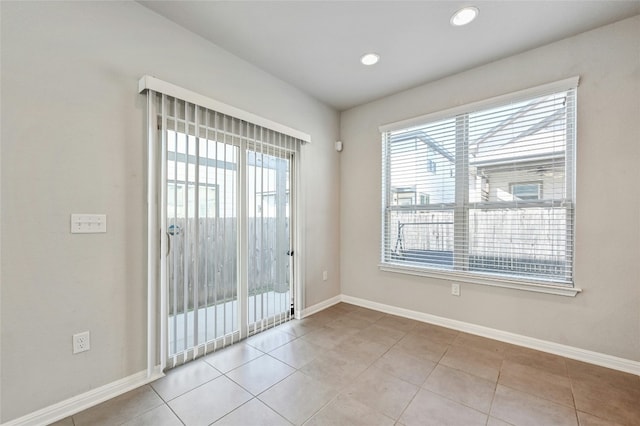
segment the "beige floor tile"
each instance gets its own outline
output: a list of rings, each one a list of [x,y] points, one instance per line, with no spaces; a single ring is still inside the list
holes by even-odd
[[[513,426],[511,424],[499,419],[490,416],[487,422],[487,426]]]
[[[393,348],[399,348],[413,356],[424,359],[436,362],[439,362],[447,350],[449,346],[445,343],[434,341],[426,337],[417,334],[409,333],[398,342]]]
[[[313,344],[302,339],[296,339],[268,353],[275,358],[295,368],[299,368],[312,361],[321,354],[325,352],[325,350]]]
[[[354,305],[343,303],[338,303],[322,311],[322,313],[337,314],[346,314],[353,311],[359,309],[363,309],[359,307]]]
[[[377,368],[370,368],[358,377],[353,384],[347,387],[342,393],[366,405],[375,410],[379,411],[392,419],[397,420],[419,389],[417,386],[397,378]]]
[[[423,384],[436,365],[435,362],[419,358],[411,355],[399,348],[394,347],[386,353],[374,363],[374,366],[384,371],[410,383],[420,386]]]
[[[260,395],[259,399],[275,411],[292,423],[296,425],[301,425],[312,416],[338,394],[333,388],[314,379],[300,372],[296,372]]]
[[[423,388],[452,400],[473,408],[484,413],[489,413],[496,386],[495,382],[484,379],[465,372],[441,365],[438,365],[423,385]]]
[[[301,339],[316,345],[326,350],[331,349],[340,344],[344,341],[350,339],[353,335],[357,334],[357,331],[353,329],[342,330],[326,327],[308,333],[301,337]]]
[[[221,376],[167,403],[170,407],[187,426],[196,425],[209,425],[251,399],[252,395],[226,377]]]
[[[304,424],[307,426],[388,426],[394,426],[394,420],[349,397],[343,395],[339,395]]]
[[[376,325],[404,332],[408,332],[415,328],[419,323],[418,321],[392,315],[385,315],[375,322]]]
[[[446,353],[442,358],[440,363],[447,366],[461,370],[485,379],[495,382],[497,381],[502,361],[502,356],[493,352],[472,348],[465,347],[457,345],[453,345],[448,348]]]
[[[294,368],[268,355],[263,355],[227,373],[226,376],[253,394],[257,395],[296,371]]]
[[[278,330],[292,335],[295,337],[300,337],[312,331],[313,331],[323,327],[319,324],[310,318],[306,318],[301,320],[292,320],[279,326],[278,325]]]
[[[361,338],[370,340],[371,341],[385,344],[390,346],[396,343],[404,337],[407,333],[402,331],[377,325],[375,323],[359,332],[357,336]]]
[[[328,354],[337,358],[344,359],[356,363],[369,365],[374,362],[391,348],[392,344],[385,344],[361,338],[358,334],[350,339],[344,340],[341,344],[336,346],[328,352]]]
[[[203,360],[221,372],[225,373],[242,365],[264,354],[265,353],[253,347],[241,342],[219,350],[216,352],[203,358]]]
[[[575,410],[563,405],[557,404],[547,400],[522,392],[500,385],[498,385],[491,410],[491,416],[498,418],[518,426],[538,426],[542,425],[567,426],[575,426],[578,424]]]
[[[62,419],[53,423],[49,424],[49,426],[74,426],[74,424],[71,416],[66,418]]]
[[[357,332],[371,325],[371,322],[351,314],[346,314],[333,321],[327,323],[324,326],[340,330],[345,329],[353,329]]]
[[[549,373],[546,371],[505,360],[503,363],[500,374],[499,383],[508,387],[518,390],[574,408],[574,402],[570,379],[568,377]]]
[[[579,381],[573,380],[572,385],[576,408],[578,410],[611,421],[626,425],[636,425],[640,424],[640,390],[630,389],[622,389],[615,387],[603,382]]]
[[[212,426],[290,426],[292,424],[259,400],[254,398],[236,409],[219,420],[215,422]]]
[[[353,304],[342,302],[340,303],[334,306],[334,307],[339,308],[343,310],[347,313],[362,313],[366,314],[369,313],[379,313],[381,312],[377,311],[364,307]]]
[[[378,311],[367,309],[360,309],[358,310],[352,310],[349,314],[366,320],[370,322],[375,322],[387,314]]]
[[[132,419],[152,409],[162,405],[163,401],[151,387],[146,385],[121,395],[77,414],[73,416],[74,425],[77,426],[89,425],[94,426],[120,424]]]
[[[272,329],[270,330],[261,332],[247,339],[246,343],[264,352],[269,352],[295,339],[295,337],[288,333],[282,332],[277,329]]]
[[[457,331],[435,325],[426,323],[419,323],[415,328],[410,331],[410,333],[426,338],[430,341],[433,342],[447,345],[452,344],[460,333]]]
[[[201,360],[195,360],[184,365],[167,371],[166,376],[158,380],[154,381],[151,385],[164,401],[168,401],[213,379],[220,376],[222,374],[209,364]]]
[[[324,310],[314,314],[308,317],[305,317],[305,319],[311,319],[318,325],[324,326],[327,323],[335,320],[341,316],[346,314],[347,312],[343,310],[339,309],[334,309],[330,308],[325,310]]]
[[[589,382],[597,384],[605,384],[623,390],[640,390],[640,377],[635,375],[578,361],[567,359],[566,363],[570,378],[574,381]]]
[[[555,355],[527,348],[515,346],[511,346],[505,355],[505,359],[517,363],[545,371],[552,374],[568,376],[565,358]]]
[[[513,346],[506,343],[491,339],[466,333],[460,332],[451,344],[486,350],[498,353],[504,355]]]
[[[485,426],[487,419],[487,415],[468,407],[462,405],[426,390],[421,389],[404,412],[399,420],[403,425],[410,426],[421,426],[428,425],[438,426],[442,425],[451,426]]]
[[[359,375],[366,370],[368,364],[362,363],[358,363],[338,357],[333,357],[328,354],[324,354],[303,366],[298,370],[317,380],[338,390],[343,388],[351,383]]]
[[[182,426],[183,424],[167,405],[162,405],[139,416],[123,424],[122,426]]]
[[[620,424],[607,420],[579,411],[577,413],[580,426],[621,426]]]

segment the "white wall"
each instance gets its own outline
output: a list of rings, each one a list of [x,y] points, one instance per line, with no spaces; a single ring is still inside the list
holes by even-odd
[[[1,164],[1,258],[2,421],[10,420],[145,369],[146,315],[145,100],[137,91],[137,80],[146,73],[311,134],[313,144],[303,147],[303,193],[305,197],[307,243],[302,254],[306,262],[306,305],[312,305],[339,294],[339,158],[332,145],[338,138],[339,114],[305,94],[172,23],[134,2],[1,2],[2,117]],[[84,235],[69,234],[70,213],[107,213],[109,233]],[[71,354],[71,334],[90,329],[92,350],[75,356]],[[321,270],[329,270],[329,280],[323,283]]]
[[[341,160],[341,284],[343,294],[403,308],[476,324],[633,360],[640,361],[640,194],[637,185],[640,175],[640,17],[635,17],[428,84],[341,113],[341,136],[345,147]],[[381,184],[380,125],[414,117],[573,76],[582,76],[578,94],[577,190],[575,283],[585,291],[574,298],[468,284],[463,284],[461,297],[450,296],[450,284],[446,281],[379,271]]]

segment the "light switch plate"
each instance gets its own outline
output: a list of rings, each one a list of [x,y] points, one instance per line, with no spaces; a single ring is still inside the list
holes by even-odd
[[[107,233],[106,224],[106,214],[71,214],[71,233]]]

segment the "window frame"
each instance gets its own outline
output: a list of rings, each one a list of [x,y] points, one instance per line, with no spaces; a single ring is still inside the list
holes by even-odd
[[[510,288],[566,296],[574,296],[582,291],[575,283],[575,224],[575,155],[576,144],[575,111],[573,121],[568,123],[567,134],[571,149],[566,150],[566,161],[568,169],[566,173],[566,185],[567,199],[571,201],[571,224],[572,246],[571,283],[564,283],[499,274],[481,273],[465,270],[464,265],[456,265],[455,262],[469,260],[467,255],[455,255],[467,247],[462,243],[469,238],[468,222],[469,204],[467,194],[459,189],[469,187],[456,182],[455,203],[426,206],[425,210],[453,210],[455,233],[463,237],[454,238],[454,269],[438,269],[433,267],[391,262],[385,247],[390,243],[386,226],[390,212],[391,184],[388,167],[389,144],[386,143],[385,136],[387,132],[402,130],[440,120],[455,118],[457,128],[464,128],[468,123],[469,114],[479,110],[483,110],[561,91],[577,90],[580,78],[576,76],[567,79],[534,87],[434,113],[380,126],[383,141],[382,164],[382,212],[380,258],[379,270],[383,271],[492,286]],[[468,165],[468,160],[465,156],[464,150],[467,146],[466,142],[456,144],[456,158],[466,159],[456,162],[456,179],[466,179],[465,169]],[[517,203],[538,204],[547,204],[555,201],[527,200]],[[403,206],[392,206],[396,210]],[[577,92],[574,99],[577,105]]]

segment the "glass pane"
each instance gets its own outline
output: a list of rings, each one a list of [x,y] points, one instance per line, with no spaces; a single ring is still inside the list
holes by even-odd
[[[247,178],[248,200],[248,225],[249,259],[248,283],[249,299],[249,324],[257,327],[256,323],[267,320],[275,315],[284,315],[289,311],[291,298],[290,289],[290,268],[291,258],[288,254],[290,247],[290,159],[255,151],[247,151],[248,171]]]
[[[237,241],[236,192],[238,148],[221,141],[197,140],[194,136],[167,130],[167,231],[170,241],[170,252],[167,258],[168,307],[169,311],[169,357],[193,347],[209,342],[238,330],[237,309]]]
[[[571,226],[569,208],[540,208],[500,209],[471,209],[469,215],[470,240],[469,245],[469,269],[473,271],[522,276],[540,279],[548,279],[556,281],[570,281],[571,275],[570,267],[572,255],[571,242],[567,240],[567,228]]]
[[[454,217],[453,210],[446,210],[442,211],[390,211],[388,249],[391,254],[390,262],[416,263],[425,266],[447,269],[452,269],[453,265],[454,237]]]
[[[437,204],[454,202],[455,196],[455,120],[446,120],[419,127],[389,133],[387,142],[388,148],[389,173],[391,205],[401,206]]]
[[[533,183],[517,183],[511,184],[511,193],[516,200],[536,200],[541,198],[542,182],[535,182]]]
[[[566,133],[567,117],[565,92],[469,114],[469,201],[473,203],[482,202],[517,201],[544,199],[560,200],[566,198],[565,183],[565,153],[567,142]]]

